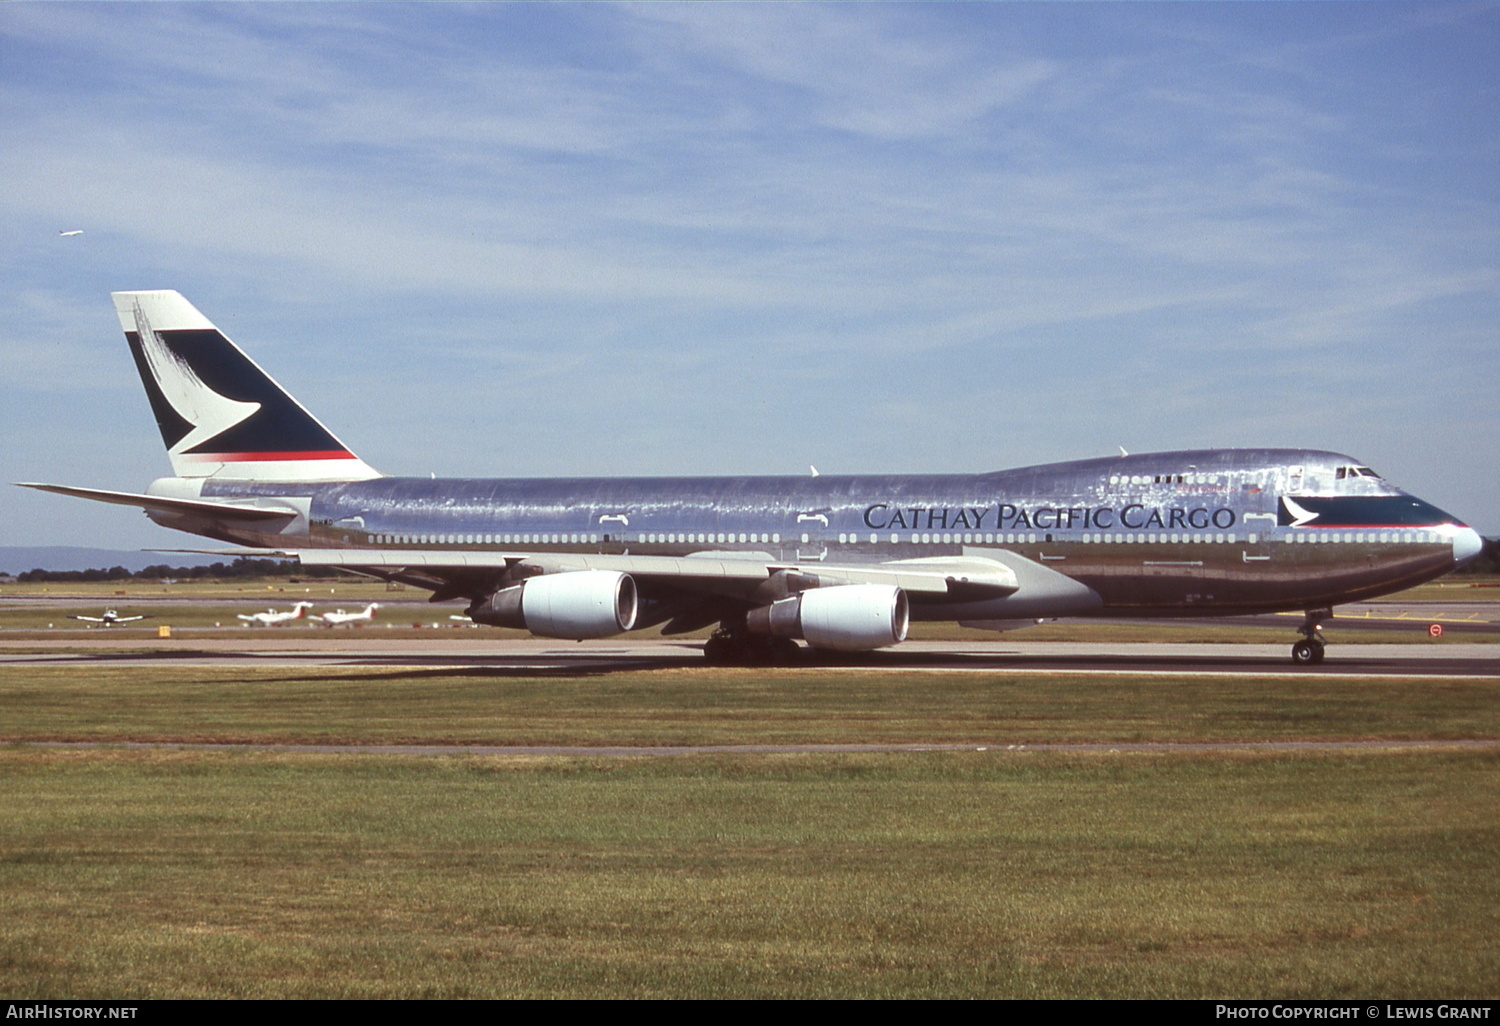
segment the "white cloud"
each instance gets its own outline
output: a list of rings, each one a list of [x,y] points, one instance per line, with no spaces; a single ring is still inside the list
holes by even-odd
[[[764,82],[791,87],[799,98],[811,101],[811,119],[818,124],[884,140],[920,139],[960,132],[992,111],[1018,102],[1059,73],[1056,64],[1045,59],[1000,57],[992,64],[980,60],[976,46],[952,35],[932,33],[905,9],[863,5],[786,4],[759,10],[749,5],[704,6],[647,4],[631,8],[639,18],[671,25],[671,52],[695,51]]]
[[[1425,390],[1461,410],[1496,411],[1484,387],[1500,358],[1482,335],[1500,304],[1500,203],[1482,171],[1443,179],[1473,133],[1435,123],[1420,138],[1386,128],[1359,88],[1386,81],[1379,45],[1338,27],[1369,18],[1358,11],[1320,11],[1307,41],[1257,22],[1238,5],[340,5],[1,5],[0,121],[8,134],[0,261],[14,287],[0,302],[7,396],[107,395],[120,425],[144,419],[133,381],[109,377],[89,346],[118,344],[103,293],[118,287],[181,287],[233,336],[265,348],[276,371],[376,465],[420,464],[435,435],[485,440],[444,447],[449,472],[797,470],[812,447],[844,467],[954,470],[1143,446],[1272,441],[1337,445],[1321,435],[1392,411],[1391,451],[1474,432],[1471,419],[1422,417],[1410,400]],[[1415,324],[1434,360],[1470,361],[1450,385],[1402,362]],[[1449,84],[1412,77],[1410,111],[1428,109]],[[88,229],[70,250],[27,243],[65,225]],[[57,365],[90,367],[87,379],[53,374]]]

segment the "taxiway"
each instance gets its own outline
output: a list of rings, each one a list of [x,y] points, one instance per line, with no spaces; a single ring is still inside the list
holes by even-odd
[[[666,639],[571,643],[539,639],[487,638],[477,632],[446,632],[429,640],[381,639],[372,631],[318,632],[246,632],[242,638],[194,637],[186,631],[167,639],[133,636],[117,629],[107,637],[48,640],[0,640],[0,665],[111,664],[115,665],[393,667],[472,669],[478,671],[593,674],[645,669],[695,669],[703,666],[702,641]],[[1234,675],[1258,674],[1468,677],[1500,677],[1500,646],[1444,639],[1428,644],[1349,644],[1329,646],[1326,662],[1315,666],[1293,666],[1282,644],[1018,642],[1001,639],[977,641],[910,641],[896,649],[845,657],[804,651],[801,666],[831,669],[846,667],[908,671]]]

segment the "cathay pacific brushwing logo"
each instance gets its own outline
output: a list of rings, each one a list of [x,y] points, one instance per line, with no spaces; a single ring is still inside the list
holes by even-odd
[[[172,455],[181,454],[220,435],[249,418],[261,408],[261,403],[233,400],[215,391],[202,380],[185,358],[173,351],[152,328],[140,304],[136,302],[133,311],[142,352],[152,375],[166,400],[179,415],[192,426],[192,430],[169,448]]]
[[[1289,525],[1284,524],[1281,526],[1301,527],[1318,518],[1320,514],[1306,509],[1289,497],[1282,495],[1282,500],[1286,513],[1290,515],[1291,521]]]

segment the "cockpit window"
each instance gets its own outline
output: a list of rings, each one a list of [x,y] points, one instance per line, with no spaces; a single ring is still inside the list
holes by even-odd
[[[1337,468],[1336,473],[1336,480],[1342,480],[1347,478],[1364,477],[1380,480],[1380,476],[1370,468],[1366,467],[1351,466]]]

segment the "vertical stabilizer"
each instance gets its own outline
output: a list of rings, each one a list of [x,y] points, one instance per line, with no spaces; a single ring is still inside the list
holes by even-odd
[[[352,481],[382,476],[354,454],[176,291],[113,292],[115,306],[177,477],[270,481]]]

